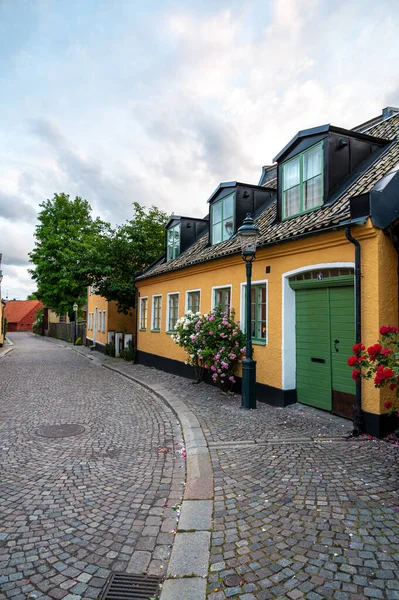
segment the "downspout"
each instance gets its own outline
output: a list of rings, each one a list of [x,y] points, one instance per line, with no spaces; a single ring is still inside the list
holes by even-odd
[[[355,247],[355,327],[356,343],[361,343],[361,247],[359,241],[351,235],[350,227],[346,227],[345,232],[346,237]],[[362,405],[361,384],[361,380],[356,380],[356,400],[353,419],[353,430],[352,434],[355,438],[361,433],[363,426]]]

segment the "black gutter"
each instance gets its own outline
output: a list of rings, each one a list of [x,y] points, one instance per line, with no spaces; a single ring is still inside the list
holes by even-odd
[[[351,235],[349,226],[345,230],[346,237],[355,247],[355,317],[356,339],[356,343],[361,343],[361,247],[359,241]],[[356,437],[360,434],[363,428],[362,402],[361,387],[361,380],[356,380],[356,402],[354,410],[353,423],[353,436]]]

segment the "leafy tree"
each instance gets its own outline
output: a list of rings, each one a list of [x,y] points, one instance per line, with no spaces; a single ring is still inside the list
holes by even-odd
[[[85,303],[86,299],[87,274],[82,267],[86,262],[86,258],[97,239],[102,236],[108,226],[98,218],[94,220],[91,215],[91,208],[87,201],[79,197],[72,200],[66,193],[55,194],[53,199],[40,204],[41,210],[38,216],[38,223],[35,233],[35,248],[29,253],[30,261],[34,266],[29,272],[37,284],[37,297],[46,305],[51,307],[59,315],[71,313],[74,302],[81,306]]]
[[[27,300],[38,300],[37,291],[35,292],[33,292],[27,296]]]
[[[117,302],[119,311],[127,314],[134,305],[134,276],[152,263],[165,251],[165,227],[168,217],[166,213],[153,206],[147,210],[137,202],[133,202],[133,219],[114,229],[110,229],[102,236],[96,238],[96,242],[92,247],[89,261],[84,270],[90,274],[91,283],[94,285],[95,293],[104,297],[108,300]]]

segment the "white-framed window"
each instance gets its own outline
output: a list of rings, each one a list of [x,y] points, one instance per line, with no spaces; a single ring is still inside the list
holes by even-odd
[[[286,218],[312,210],[323,204],[323,142],[320,142],[292,158],[282,165],[282,184],[283,217]]]
[[[179,292],[167,293],[167,331],[171,332],[175,331],[176,323],[178,319],[179,305]]]
[[[152,325],[151,327],[152,331],[160,331],[161,327],[161,322],[162,300],[162,295],[154,295],[152,298]]]
[[[179,255],[180,251],[180,222],[167,230],[167,261],[171,260],[175,258]]]
[[[200,310],[200,304],[201,290],[199,289],[195,289],[193,290],[187,290],[186,293],[186,309],[185,307],[186,312],[190,310],[194,313],[199,312]]]
[[[101,331],[101,327],[102,311],[97,310],[97,331],[99,332]]]
[[[92,329],[91,324],[91,313],[89,312],[87,316],[87,329],[90,330]]]
[[[106,310],[102,311],[102,332],[104,332],[105,334],[106,326]]]
[[[214,287],[212,289],[212,308],[218,307],[224,312],[230,314],[231,305],[232,299],[232,285],[224,285],[226,286]]]
[[[229,239],[234,232],[234,206],[235,192],[217,201],[211,205],[211,235],[212,245]]]
[[[268,280],[259,280],[251,282],[251,338],[254,343],[265,344],[267,343],[268,332],[267,329],[268,322],[267,318],[268,306]],[[246,283],[241,283],[241,307],[240,322],[241,328],[244,333],[246,332],[246,292],[247,288]]]
[[[142,330],[146,330],[147,326],[148,314],[148,297],[141,297],[140,300],[140,329]]]

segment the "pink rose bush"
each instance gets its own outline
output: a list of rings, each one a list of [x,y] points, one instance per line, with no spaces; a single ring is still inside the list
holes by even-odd
[[[229,314],[216,307],[208,314],[195,313],[188,311],[183,318],[178,319],[176,326],[176,334],[172,336],[173,341],[184,349],[188,356],[187,363],[194,367],[196,374],[197,382],[202,381],[205,370],[209,370],[214,383],[219,385],[225,391],[231,391],[236,381],[235,376],[238,366],[245,353],[245,337],[238,324],[234,320],[234,313],[233,309]]]

